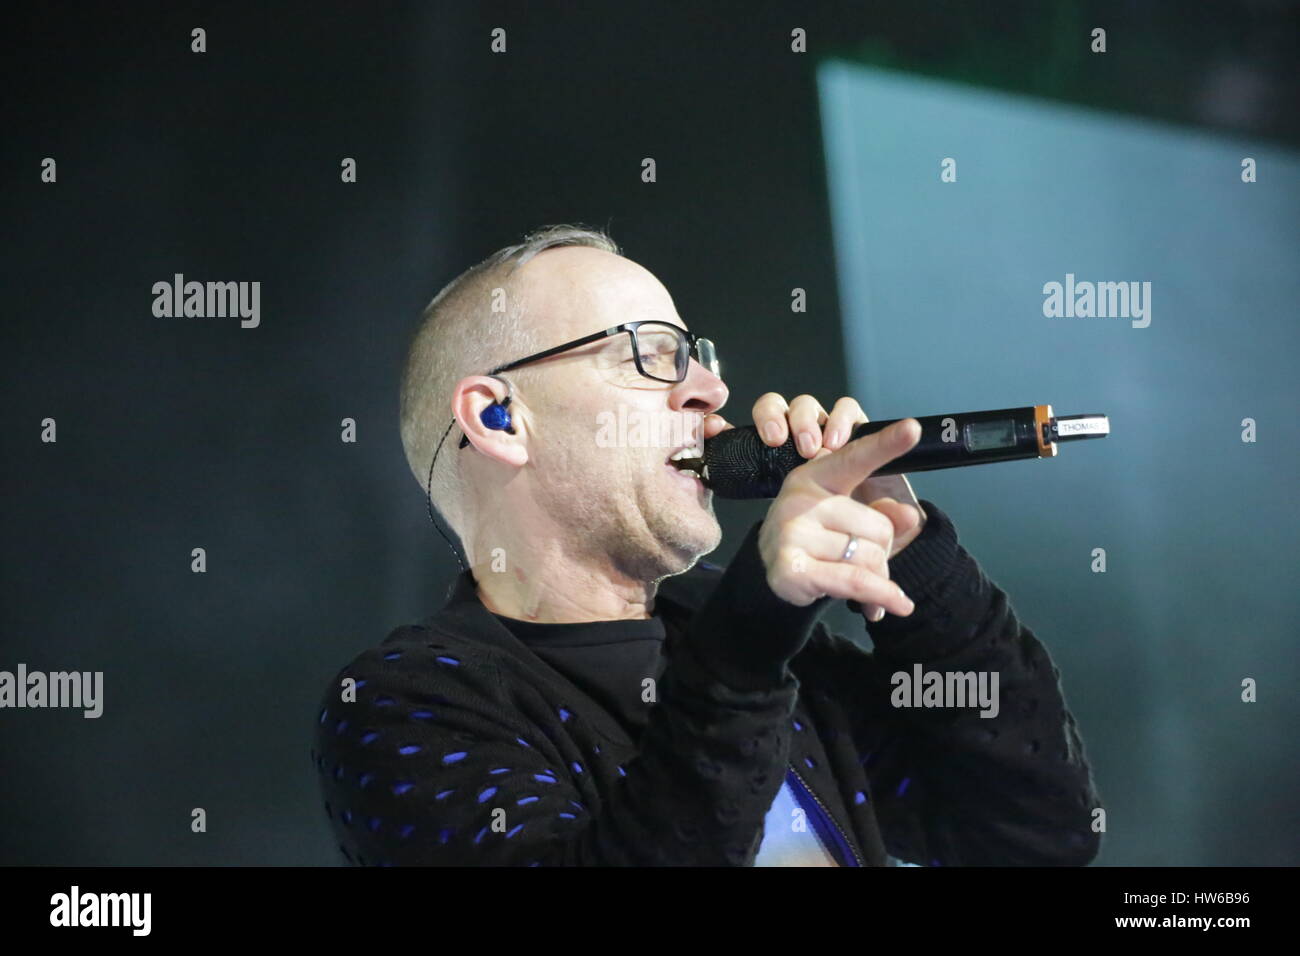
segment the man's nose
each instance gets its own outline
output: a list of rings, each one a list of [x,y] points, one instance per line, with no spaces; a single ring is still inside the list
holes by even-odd
[[[688,369],[688,376],[672,389],[669,398],[671,408],[676,411],[694,411],[704,416],[717,411],[727,402],[729,390],[720,377],[712,373],[692,357]]]

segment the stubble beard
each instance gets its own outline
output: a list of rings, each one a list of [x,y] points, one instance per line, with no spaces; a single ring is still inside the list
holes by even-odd
[[[704,504],[686,502],[684,495],[669,484],[675,480],[663,472],[666,449],[623,449],[617,457],[608,450],[585,456],[570,453],[544,463],[551,507],[557,526],[570,532],[568,550],[595,563],[606,563],[633,580],[652,582],[686,571],[720,544],[722,533],[709,496]],[[571,449],[584,447],[577,442],[566,446]]]

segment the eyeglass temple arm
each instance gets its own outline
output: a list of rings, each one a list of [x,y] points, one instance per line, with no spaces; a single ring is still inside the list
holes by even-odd
[[[621,332],[631,331],[620,327],[613,327],[549,349],[542,351],[494,368],[488,374],[493,374],[515,368],[529,362],[540,360],[570,349],[578,347]]]
[[[543,359],[555,354],[617,334],[624,333],[635,334],[635,330],[619,325],[522,358],[493,368],[486,374],[491,375],[516,368],[526,363]],[[698,342],[701,337],[689,330],[682,330],[687,338],[689,348],[699,360],[699,349]],[[462,435],[458,447],[462,449],[469,445],[468,435]],[[712,364],[716,364],[716,354],[714,359]]]
[[[519,367],[527,363],[543,359],[570,349],[578,347],[618,333],[631,330],[620,327],[613,327],[581,338],[522,358],[493,368],[486,374],[492,375]],[[457,448],[463,449],[470,444],[468,436],[463,434]]]

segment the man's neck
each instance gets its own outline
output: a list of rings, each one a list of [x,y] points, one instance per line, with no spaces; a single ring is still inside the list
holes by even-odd
[[[472,568],[479,599],[490,612],[510,618],[538,623],[582,623],[596,621],[645,619],[653,615],[656,584],[632,580],[609,569],[596,569],[574,561],[556,549],[530,556],[526,563],[507,564],[488,558]],[[506,554],[517,554],[517,549],[507,549]]]

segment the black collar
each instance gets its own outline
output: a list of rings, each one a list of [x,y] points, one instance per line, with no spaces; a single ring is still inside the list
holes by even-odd
[[[480,600],[472,570],[466,569],[455,578],[448,590],[448,599],[442,610],[424,621],[421,626],[454,639],[490,646],[514,656],[528,672],[549,668],[530,647],[518,639]],[[661,580],[656,593],[653,612],[664,619],[666,636],[663,653],[671,657],[674,638],[680,635],[695,612],[707,599],[723,573],[723,568],[701,561],[689,571]],[[605,704],[598,703],[592,695],[601,696],[598,689],[577,687],[592,703],[590,709],[605,715],[611,708],[621,727],[597,717],[604,734],[612,739],[622,730],[643,724],[645,716],[641,709],[620,703],[627,695],[615,695],[614,701],[605,696]]]
[[[507,644],[518,643],[510,633],[482,603],[477,592],[477,583],[471,569],[465,569],[452,581],[444,608],[428,620],[426,625],[458,634],[470,633],[477,637],[508,638]],[[708,562],[700,562],[684,573],[663,579],[657,588],[654,611],[681,629],[706,600],[723,573],[723,569]]]

